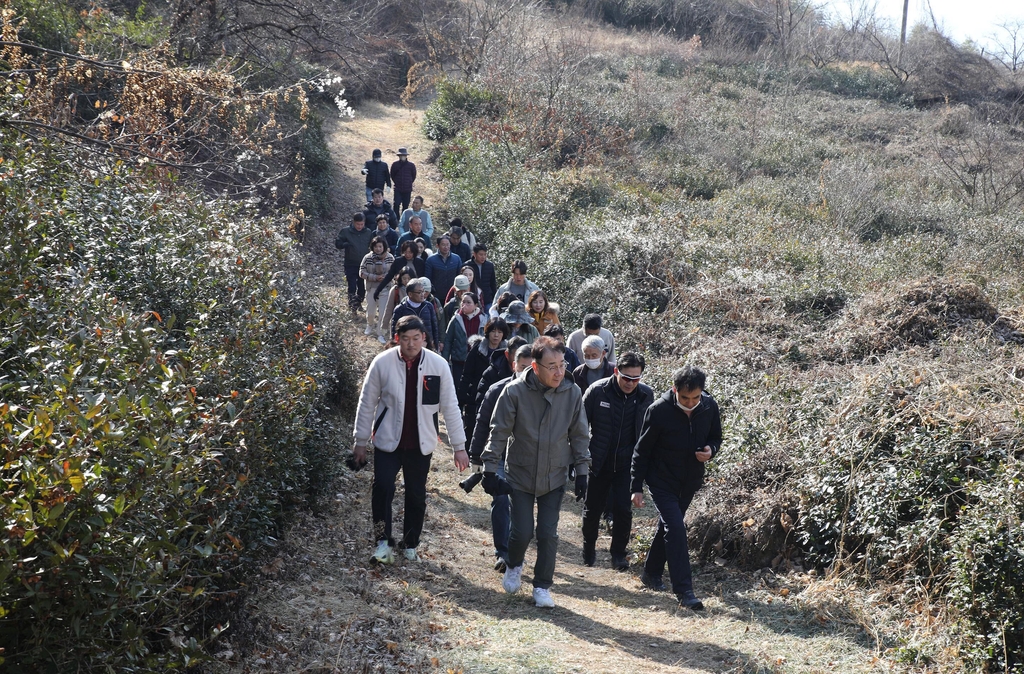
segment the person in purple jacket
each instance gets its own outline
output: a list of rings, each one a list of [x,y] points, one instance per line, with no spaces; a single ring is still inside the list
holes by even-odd
[[[399,158],[390,166],[390,174],[394,188],[393,206],[397,217],[401,217],[404,210],[410,207],[414,181],[416,177],[416,165],[408,160],[408,150],[404,147],[400,147],[397,153]]]

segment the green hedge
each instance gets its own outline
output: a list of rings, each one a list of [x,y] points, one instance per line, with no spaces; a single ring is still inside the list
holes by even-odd
[[[4,243],[0,253],[0,506],[5,524],[0,541],[0,644],[5,672],[161,671],[192,665],[224,625],[225,605],[239,588],[261,543],[274,531],[287,507],[303,499],[312,473],[335,465],[332,455],[312,453],[307,417],[317,401],[325,363],[316,351],[315,311],[299,299],[288,241],[242,206],[229,206],[176,186],[165,177],[34,144],[5,130],[0,137],[0,226]]]

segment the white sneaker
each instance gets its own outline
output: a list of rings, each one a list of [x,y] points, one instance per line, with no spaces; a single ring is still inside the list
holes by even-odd
[[[387,344],[387,339],[382,335],[378,335],[377,340],[382,344]]]
[[[364,332],[363,334],[368,336],[372,334],[374,332],[370,326],[368,326],[364,328]]]
[[[407,561],[414,562],[419,561],[420,559],[415,548],[406,548],[404,551],[404,556]]]
[[[394,561],[394,556],[392,548],[387,541],[379,541],[376,549],[370,561],[382,564],[392,564]]]
[[[548,589],[534,587],[532,595],[536,606],[543,608],[553,608],[555,604]]]
[[[512,594],[518,592],[521,586],[521,577],[523,569],[522,565],[515,567],[507,567],[504,574],[503,581],[503,587],[507,593]]]

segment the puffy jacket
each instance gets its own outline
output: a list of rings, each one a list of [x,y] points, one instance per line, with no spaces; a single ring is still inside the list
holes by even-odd
[[[399,319],[407,315],[413,315],[420,318],[435,349],[440,349],[440,337],[436,311],[430,301],[422,301],[419,307],[413,307],[407,298],[395,307],[392,317],[389,334],[394,335],[396,326]]]
[[[467,342],[467,356],[463,371],[462,381],[458,383],[460,400],[461,404],[466,405],[474,402],[478,385],[484,372],[490,364],[492,353],[505,350],[506,344],[504,340],[500,343],[498,348],[493,351],[489,349],[486,335],[482,336],[470,336]]]
[[[457,362],[466,362],[468,355],[468,338],[473,335],[468,335],[464,316],[461,312],[454,315],[448,325],[444,342],[443,356],[447,360]],[[484,323],[480,319],[478,329],[474,335],[482,335]],[[478,318],[482,319],[482,315],[478,314]]]
[[[344,263],[360,265],[365,255],[369,252],[370,243],[375,233],[369,228],[365,227],[358,231],[350,225],[341,229],[336,238],[335,243],[337,248],[344,251]]]
[[[471,464],[482,465],[482,454],[487,442],[490,432],[490,423],[497,399],[501,392],[516,377],[514,375],[503,379],[490,386],[485,393],[477,414],[473,432],[469,444],[469,453]]]
[[[397,347],[381,353],[373,359],[367,371],[358,401],[354,431],[355,445],[365,445],[372,439],[376,450],[391,452],[397,448],[401,436],[404,416],[406,383],[405,365]],[[421,454],[428,455],[435,451],[439,437],[438,411],[443,415],[450,444],[456,452],[465,449],[466,437],[460,416],[454,387],[448,362],[425,348],[421,353],[417,376],[420,381],[417,391],[417,424]]]
[[[649,407],[644,419],[642,431],[633,454],[632,463],[631,493],[641,492],[644,481],[651,487],[679,493],[688,488],[694,490],[702,483],[705,470],[705,465],[696,459],[695,452],[710,445],[713,456],[717,454],[722,442],[722,429],[719,407],[711,395],[705,391],[696,410],[689,416],[677,405],[674,391],[670,389]]]
[[[431,280],[432,288],[443,296],[454,284],[455,277],[459,274],[462,264],[461,259],[451,252],[446,259],[440,253],[436,253],[427,258],[425,266],[425,276]]]
[[[599,473],[606,462],[611,462],[614,471],[630,468],[634,445],[622,447],[618,441],[626,404],[636,406],[634,438],[640,437],[646,411],[654,401],[654,392],[649,386],[640,383],[632,395],[626,396],[618,386],[616,379],[612,376],[598,381],[589,387],[583,396],[583,402],[590,425],[591,440],[590,447],[592,461],[591,469],[594,474]]]
[[[388,216],[389,229],[396,230],[398,226],[398,219],[390,202],[384,199],[379,207],[371,201],[366,203],[363,210],[368,229],[376,229],[376,219],[378,215],[383,214]]]
[[[382,190],[385,186],[391,187],[392,183],[389,168],[385,161],[373,161],[372,159],[364,162],[364,169],[367,171],[365,184],[367,188],[372,189],[378,188]]]
[[[472,434],[477,412],[487,389],[497,381],[513,374],[513,370],[507,357],[507,348],[501,348],[492,352],[489,357],[489,363],[483,371],[476,379],[464,402],[464,423],[468,429],[467,436]],[[472,346],[463,371],[463,381],[466,381],[466,370],[474,360],[474,352]]]
[[[401,192],[411,192],[413,188],[413,184],[416,178],[416,168],[414,163],[410,161],[395,160],[390,167],[390,173],[395,190]]]
[[[574,467],[577,475],[587,475],[590,463],[588,423],[579,389],[564,379],[557,388],[544,387],[532,369],[504,388],[498,397],[492,417],[489,440],[482,456],[486,471],[495,472],[504,463],[506,478],[514,488],[539,497],[566,485],[569,466]]]

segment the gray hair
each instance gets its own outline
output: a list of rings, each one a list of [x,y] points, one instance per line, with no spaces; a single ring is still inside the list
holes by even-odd
[[[421,280],[417,278],[417,279],[412,280],[404,287],[407,293],[411,292],[415,292],[423,289],[423,285]]]
[[[606,349],[604,340],[599,335],[589,335],[582,341],[581,349],[593,348],[605,353]]]

